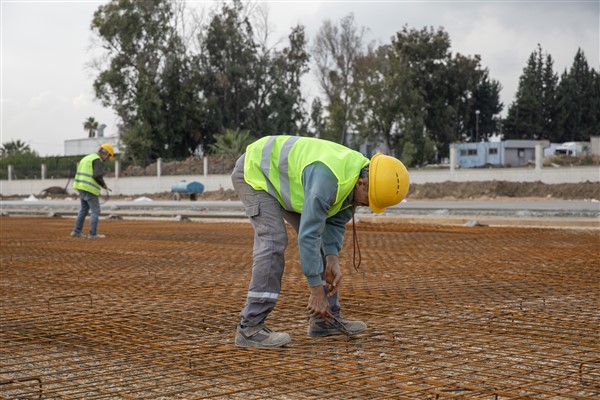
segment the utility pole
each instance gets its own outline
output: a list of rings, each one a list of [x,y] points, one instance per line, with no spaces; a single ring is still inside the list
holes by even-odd
[[[478,142],[479,140],[479,120],[480,110],[476,110],[475,112],[476,116],[476,138],[475,142]]]

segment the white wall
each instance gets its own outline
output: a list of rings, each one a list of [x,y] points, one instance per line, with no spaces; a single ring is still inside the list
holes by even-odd
[[[449,181],[461,182],[478,181],[500,181],[523,182],[540,182],[550,184],[592,182],[600,182],[600,169],[597,167],[582,167],[546,168],[539,170],[524,167],[522,168],[501,168],[479,169],[457,169],[453,171],[448,169],[414,170],[410,170],[411,182],[418,184],[429,183],[435,183]]]
[[[482,181],[542,182],[548,184],[594,182],[600,183],[600,169],[596,167],[565,167],[563,168],[545,168],[537,170],[533,168],[473,169],[432,169],[410,170],[411,182],[415,184],[434,183],[449,181],[461,182]],[[192,175],[188,176],[132,177],[105,178],[114,195],[137,195],[171,191],[171,187],[182,180],[188,181],[197,181],[205,185],[205,191],[212,191],[222,189],[233,189],[229,175],[211,175],[205,176]],[[0,180],[0,194],[4,196],[13,195],[36,195],[48,187],[56,186],[64,188],[67,183],[67,179],[36,180]],[[74,193],[71,180],[68,189],[69,193]]]
[[[172,186],[181,181],[197,181],[203,184],[206,191],[215,191],[221,188],[226,189],[233,189],[229,175],[208,175],[207,177],[194,175],[195,176],[165,176],[135,177],[105,178],[105,181],[111,190],[113,195],[134,195],[149,194],[163,192],[170,192]],[[28,195],[32,194],[36,195],[47,188],[55,186],[63,188],[67,185],[67,179],[49,179],[41,180],[0,180],[0,194],[5,196],[10,195]],[[75,193],[72,186],[73,181],[69,180],[67,191],[70,193]]]

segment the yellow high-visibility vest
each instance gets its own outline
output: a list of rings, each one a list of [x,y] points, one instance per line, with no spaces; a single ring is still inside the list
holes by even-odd
[[[302,184],[302,174],[305,167],[316,162],[321,162],[329,168],[338,180],[336,199],[328,213],[329,217],[335,215],[341,208],[344,201],[354,188],[359,177],[361,169],[369,164],[369,159],[358,152],[336,143],[330,141],[313,138],[281,135],[263,137],[247,147],[244,168],[244,179],[256,190],[263,190],[275,197],[285,210],[301,213],[304,200],[304,190]]]
[[[79,164],[75,178],[73,186],[75,190],[82,190],[86,191],[95,195],[100,195],[101,191],[101,187],[93,177],[93,161],[101,158],[97,153],[93,153],[82,158]]]

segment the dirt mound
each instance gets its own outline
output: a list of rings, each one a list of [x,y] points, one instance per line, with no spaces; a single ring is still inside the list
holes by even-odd
[[[444,198],[465,199],[506,197],[511,198],[547,198],[571,200],[600,199],[600,184],[589,182],[581,183],[547,184],[537,182],[481,181],[483,182],[452,182],[417,184],[411,185],[408,197],[415,199],[440,199]]]
[[[447,182],[437,183],[412,184],[409,191],[408,198],[417,200],[454,199],[460,200],[479,199],[537,198],[542,199],[581,200],[600,199],[600,184],[591,182],[580,183],[546,184],[539,182],[518,182],[496,181],[464,182]],[[208,191],[197,196],[197,200],[240,200],[233,189],[221,189],[214,191]],[[170,192],[162,192],[160,193],[149,193],[133,196],[113,195],[112,199],[129,199],[142,196],[157,200],[174,200],[174,194]],[[62,193],[63,189],[53,187],[47,189],[42,197],[59,198],[70,197],[66,194]],[[23,196],[0,196],[1,199],[18,198]]]
[[[438,183],[412,184],[409,191],[408,198],[421,200],[434,199],[464,199],[535,198],[574,200],[600,199],[600,184],[591,182],[567,184],[546,184],[539,182],[518,182],[496,181],[468,182],[448,182]],[[221,189],[214,191],[209,191],[197,196],[197,200],[238,200],[238,196],[233,189]],[[149,194],[144,196],[158,200],[168,200],[172,199],[173,194],[169,192]]]
[[[64,196],[68,195],[68,192],[64,188],[56,186],[52,186],[45,189],[40,192],[39,197],[43,198],[59,196]]]

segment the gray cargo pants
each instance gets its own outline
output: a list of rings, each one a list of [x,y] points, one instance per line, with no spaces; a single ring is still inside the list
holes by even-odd
[[[279,202],[265,191],[255,190],[244,180],[244,154],[237,161],[232,176],[232,183],[244,206],[246,215],[252,223],[255,232],[254,237],[253,260],[252,276],[245,305],[240,314],[244,325],[253,326],[260,324],[275,307],[280,291],[285,262],[284,255],[288,240],[285,224],[286,220],[298,233],[301,215],[283,209]],[[338,315],[340,308],[337,293],[328,299],[331,312]],[[323,284],[325,281],[325,270],[322,274]],[[320,248],[314,251],[320,251],[324,259],[324,254]]]

